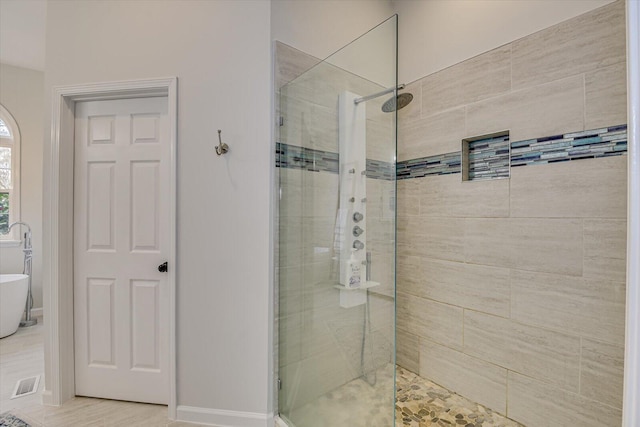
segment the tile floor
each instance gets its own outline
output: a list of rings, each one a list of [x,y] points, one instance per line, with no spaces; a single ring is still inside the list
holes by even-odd
[[[38,317],[38,324],[29,328],[19,328],[17,332],[11,336],[0,339],[0,413],[33,406],[41,403],[41,394],[44,387],[44,352],[42,319]],[[39,386],[37,393],[12,400],[10,398],[18,380],[37,375],[41,375]]]
[[[29,423],[34,427],[106,427],[110,426],[153,427],[194,427],[198,424],[172,422],[168,419],[166,406],[79,397],[72,400],[59,407],[43,406],[41,394],[44,388],[44,377],[41,378],[38,390],[35,394],[11,400],[10,398],[16,383],[19,379],[44,373],[44,359],[42,318],[38,318],[38,325],[28,328],[20,328],[14,335],[0,339],[0,413],[9,412]]]
[[[520,424],[488,409],[400,367],[396,367],[396,427],[525,427]],[[299,427],[340,427],[344,426],[373,427],[387,427],[392,425],[392,411],[387,409],[392,400],[393,364],[377,370],[377,381],[372,385],[360,378],[352,381],[306,405],[291,411],[288,415],[292,425]]]
[[[44,387],[44,378],[41,379],[37,394],[10,400],[15,384],[19,379],[44,373],[43,327],[41,317],[37,326],[21,329],[13,335],[0,340],[0,413],[10,412],[35,427],[74,427],[97,426],[168,427],[197,426],[189,423],[171,422],[167,417],[166,406],[78,397],[60,407],[44,407],[41,402],[41,394]],[[471,427],[523,427],[520,424],[451,392],[398,366],[396,370],[396,427],[456,426]],[[390,365],[377,371],[377,380],[374,387],[362,379],[357,379],[309,404],[296,410],[294,415],[296,424],[305,427],[364,425],[385,427],[391,424],[391,412],[382,410],[393,396],[383,390],[390,390],[393,379],[393,369]],[[364,411],[353,410],[364,405],[354,405],[354,400],[371,402]]]
[[[396,386],[397,390],[396,401],[396,427],[454,426],[461,427],[523,427],[522,425],[495,412],[490,409],[469,400],[398,366],[396,373]]]

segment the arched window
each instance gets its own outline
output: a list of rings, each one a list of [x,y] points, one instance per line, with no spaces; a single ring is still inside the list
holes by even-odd
[[[19,185],[20,175],[19,169],[20,165],[20,134],[18,126],[14,118],[4,106],[0,104],[0,240],[18,240],[20,239],[17,233],[7,234],[9,224],[19,220],[20,216],[20,189]]]

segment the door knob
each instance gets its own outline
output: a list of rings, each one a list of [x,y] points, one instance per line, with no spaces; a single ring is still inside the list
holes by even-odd
[[[168,262],[164,262],[158,266],[158,271],[163,273],[168,271]]]

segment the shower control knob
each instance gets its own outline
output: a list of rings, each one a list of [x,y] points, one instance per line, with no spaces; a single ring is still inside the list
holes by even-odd
[[[353,243],[353,248],[357,250],[360,250],[364,248],[364,243],[359,240],[355,240]]]
[[[356,237],[360,236],[364,231],[364,229],[363,229],[357,225],[353,228],[353,235]]]
[[[168,262],[164,262],[158,266],[158,271],[163,273],[168,271]]]
[[[363,215],[361,213],[357,212],[356,211],[353,215],[353,220],[356,222],[358,222],[362,220],[363,219]]]

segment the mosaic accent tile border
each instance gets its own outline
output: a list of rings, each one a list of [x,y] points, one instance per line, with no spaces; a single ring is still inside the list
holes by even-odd
[[[615,126],[521,141],[509,143],[511,147],[510,162],[508,156],[508,137],[500,141],[491,142],[486,139],[475,141],[469,156],[476,161],[474,166],[469,168],[469,179],[485,179],[509,176],[509,166],[516,167],[624,155],[627,151],[627,124]],[[338,153],[312,149],[281,143],[276,143],[276,167],[290,168],[318,172],[339,173],[339,158]],[[397,162],[395,174],[397,180],[425,177],[425,176],[461,173],[462,151],[413,159]],[[394,180],[393,163],[367,159],[367,177],[375,179]]]
[[[376,160],[368,159],[366,161],[366,174],[367,178],[386,180],[391,181],[395,179],[396,175],[396,169],[393,163]]]
[[[509,162],[510,160],[509,153],[510,149],[509,142],[509,135],[507,133],[476,140],[464,140],[463,159],[463,180],[475,180],[505,178],[510,176]]]
[[[431,175],[441,175],[459,173],[461,172],[461,152],[454,152],[445,154],[402,161],[397,163],[396,171],[398,180],[423,177]]]
[[[626,155],[627,149],[627,124],[610,127],[539,138],[511,143],[510,167],[526,166],[621,155]],[[441,175],[457,173],[461,172],[460,164],[461,152],[454,152],[445,154],[403,161],[397,163],[397,180],[422,177],[432,175]],[[503,164],[501,174],[505,173]],[[505,176],[509,176],[507,171]]]
[[[339,173],[339,158],[338,153],[329,152],[325,151],[312,149],[281,143],[276,143],[276,167],[307,170],[307,171]]]
[[[338,153],[312,149],[281,143],[276,143],[276,167],[298,169],[316,172],[322,172],[339,173],[339,157]],[[366,159],[366,176],[373,179],[394,180],[395,171],[393,163],[376,160]]]
[[[622,155],[627,153],[627,124],[610,127],[552,136],[536,139],[515,142],[511,143],[511,167],[553,163],[567,161]]]

